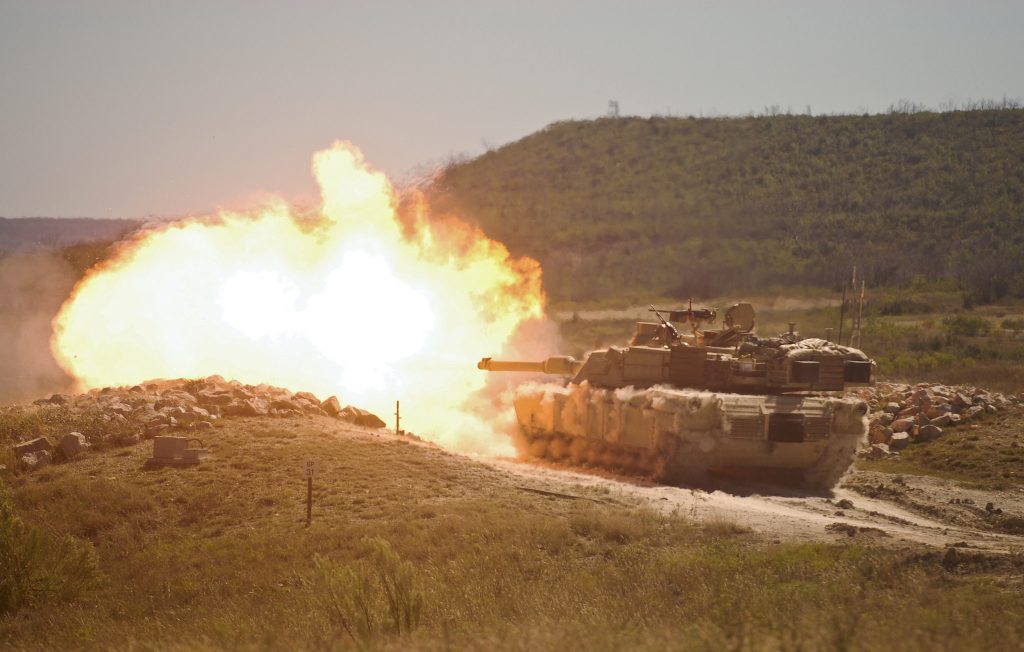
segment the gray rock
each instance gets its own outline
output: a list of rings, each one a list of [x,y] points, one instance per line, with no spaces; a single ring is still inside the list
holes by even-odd
[[[219,390],[202,390],[198,392],[197,397],[199,404],[203,406],[225,406],[231,403],[235,398],[231,392]]]
[[[150,439],[171,429],[171,425],[166,423],[156,423],[146,427],[143,434],[143,438]]]
[[[136,432],[131,434],[125,435],[118,438],[114,443],[121,446],[130,446],[138,444],[141,440],[140,436]]]
[[[57,448],[67,459],[72,459],[76,457],[90,446],[86,440],[86,437],[81,433],[77,432],[73,432],[65,435],[60,441]]]
[[[870,428],[868,436],[869,443],[888,443],[893,434],[893,430],[886,426],[877,425]]]
[[[921,427],[919,430],[917,439],[920,441],[933,441],[939,437],[944,433],[940,427],[933,425],[927,425]]]
[[[386,425],[384,421],[369,411],[349,405],[342,409],[338,417],[353,424],[373,428],[380,428]]]
[[[238,400],[228,405],[223,407],[222,412],[225,416],[267,416],[269,412],[269,406],[266,401],[258,398],[249,398],[251,399]]]
[[[178,419],[186,418],[189,412],[182,406],[174,405],[176,406],[165,406],[159,409],[162,415],[169,420],[173,419],[177,420]]]
[[[52,460],[52,456],[49,450],[39,450],[34,452],[24,454],[20,458],[20,462],[23,468],[29,470],[33,470],[50,463]]]
[[[271,408],[279,410],[295,411],[297,412],[301,411],[301,406],[296,402],[290,399],[276,399],[270,403]]]
[[[53,446],[47,438],[43,437],[40,437],[18,444],[13,447],[14,454],[19,457],[26,454],[34,453],[40,451],[53,451]]]
[[[948,425],[952,422],[952,415],[950,413],[946,413],[931,419],[930,421],[930,425],[941,427]]]
[[[331,396],[320,403],[320,408],[326,412],[330,416],[336,416],[340,413],[342,409],[336,396]]]
[[[994,414],[998,412],[998,408],[995,405],[991,404],[986,404],[984,407],[985,411],[990,414]]]
[[[903,432],[899,433],[895,433],[890,437],[889,446],[891,450],[898,451],[907,447],[910,443],[911,439],[908,433]]]
[[[882,459],[890,456],[891,455],[889,447],[885,444],[879,444],[873,444],[869,447],[860,451],[859,456],[869,459]]]
[[[294,396],[295,399],[303,399],[309,402],[314,405],[319,405],[320,401],[315,395],[309,392],[299,391]]]
[[[947,414],[952,410],[952,406],[945,404],[939,404],[931,406],[925,410],[925,415],[930,419],[935,419],[943,415]]]
[[[894,432],[906,432],[910,430],[914,424],[914,418],[901,418],[892,422],[891,427]]]

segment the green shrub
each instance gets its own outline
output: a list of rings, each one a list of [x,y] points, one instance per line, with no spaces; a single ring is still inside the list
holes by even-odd
[[[54,540],[44,535],[40,530],[26,525],[14,512],[8,494],[0,490],[0,616],[17,612],[24,607],[48,602],[72,600],[95,586],[99,576],[97,558],[92,545],[69,536]]]
[[[9,408],[0,412],[0,442],[32,439],[38,437],[58,438],[70,432],[79,432],[85,435],[91,443],[99,443],[134,432],[134,427],[130,422],[113,419],[101,409],[96,408],[80,411],[73,411],[61,406],[42,406],[26,408]]]
[[[894,316],[932,312],[935,306],[928,302],[915,297],[899,296],[883,301],[874,309],[869,308],[869,313],[875,311],[879,314],[885,316]]]
[[[411,632],[418,627],[424,599],[419,587],[415,569],[410,562],[402,560],[385,539],[375,537],[362,540],[367,552],[367,558],[354,565],[340,566],[319,555],[314,556],[315,575],[313,582],[314,598],[334,626],[340,627],[354,640],[367,639],[379,633],[400,634]]]
[[[1005,330],[1012,330],[1017,331],[1024,330],[1024,319],[1014,319],[1006,318],[1001,323],[1001,328]]]
[[[971,337],[988,335],[992,329],[991,323],[983,317],[968,315],[954,315],[943,319],[943,324],[946,331],[950,336],[966,336]]]

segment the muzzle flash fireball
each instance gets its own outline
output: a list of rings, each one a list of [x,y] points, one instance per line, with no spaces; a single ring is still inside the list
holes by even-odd
[[[265,383],[326,395],[337,394],[344,400],[387,415],[400,398],[407,426],[418,434],[468,452],[511,452],[507,437],[466,407],[466,400],[484,387],[485,379],[471,368],[475,352],[501,350],[525,321],[542,317],[544,301],[539,264],[527,258],[512,259],[505,247],[462,222],[432,219],[423,200],[418,200],[404,229],[397,216],[397,195],[384,175],[370,170],[352,144],[338,143],[313,157],[313,169],[323,200],[316,214],[308,218],[279,200],[252,214],[224,212],[212,217],[185,219],[139,233],[79,282],[55,319],[51,346],[58,361],[83,389],[112,385],[130,385],[156,378],[190,378],[218,375],[252,384]]]

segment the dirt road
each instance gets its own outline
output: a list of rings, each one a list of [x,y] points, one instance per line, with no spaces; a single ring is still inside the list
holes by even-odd
[[[744,486],[722,479],[714,488],[704,489],[658,485],[638,479],[586,473],[564,468],[496,460],[492,465],[518,477],[523,489],[545,491],[557,496],[617,501],[683,515],[701,521],[735,523],[777,540],[832,541],[854,538],[895,545],[923,544],[938,547],[953,546],[993,553],[1024,553],[1024,489],[1016,488],[1004,491],[969,490],[950,482],[926,476],[897,476],[872,472],[851,471],[831,495],[808,495],[782,486]]]

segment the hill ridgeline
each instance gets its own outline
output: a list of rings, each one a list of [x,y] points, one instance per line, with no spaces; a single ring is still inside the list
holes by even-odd
[[[734,291],[762,290],[785,286],[838,287],[856,263],[870,286],[897,286],[920,276],[928,280],[952,279],[980,302],[1024,294],[1024,109],[997,109],[852,116],[785,115],[736,118],[613,118],[555,123],[532,135],[473,159],[448,166],[428,190],[434,208],[474,218],[488,234],[506,243],[515,254],[528,254],[542,262],[547,290],[555,300],[586,300],[632,292],[698,298]]]

